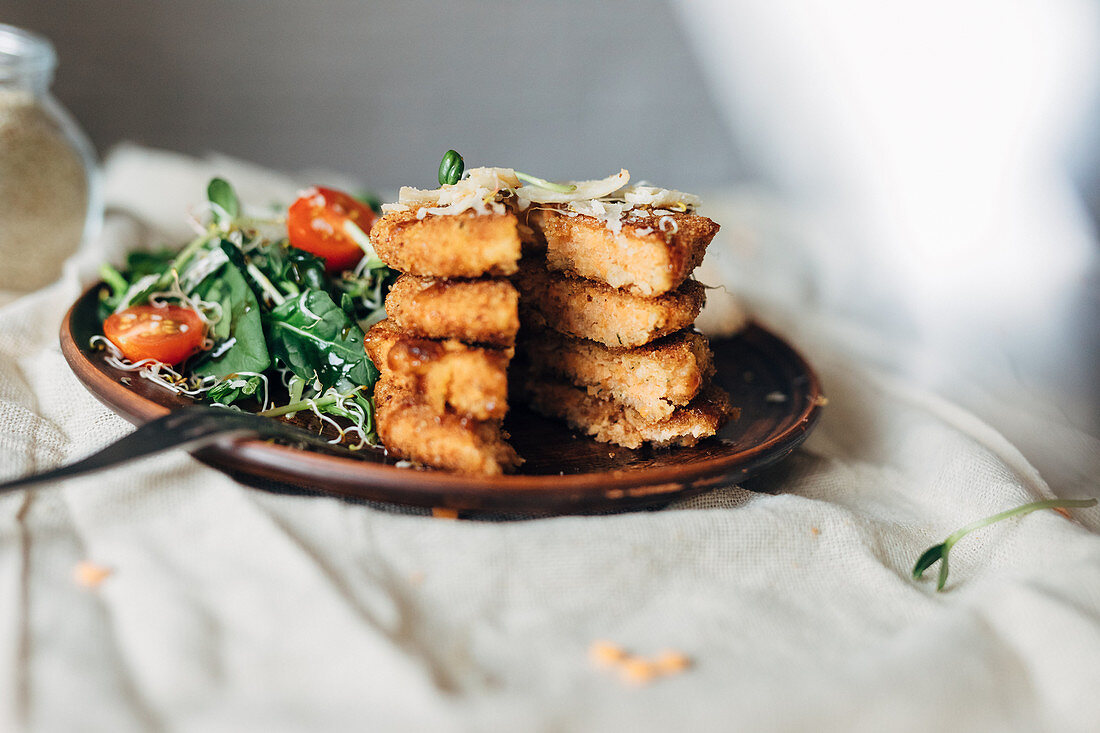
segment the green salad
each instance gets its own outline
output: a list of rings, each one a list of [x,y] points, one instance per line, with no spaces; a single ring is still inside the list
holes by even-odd
[[[385,317],[384,297],[396,275],[374,253],[367,234],[378,213],[377,200],[357,199],[339,191],[317,187],[305,191],[285,212],[259,218],[246,215],[231,185],[217,177],[208,185],[204,219],[195,226],[202,231],[179,251],[131,252],[122,270],[105,264],[100,271],[105,282],[98,301],[104,334],[93,339],[112,364],[168,389],[215,405],[255,411],[272,417],[308,411],[337,429],[338,439],[357,447],[377,443],[371,394],[379,373],[363,349],[364,330]]]

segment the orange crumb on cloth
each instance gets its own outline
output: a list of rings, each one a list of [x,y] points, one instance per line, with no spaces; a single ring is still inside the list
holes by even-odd
[[[589,652],[590,659],[595,663],[601,666],[608,667],[615,665],[625,659],[627,655],[625,651],[620,647],[610,642],[604,641],[595,641],[591,646]]]
[[[687,656],[680,652],[672,650],[666,650],[659,655],[655,661],[655,666],[664,674],[683,672],[691,666],[691,661]]]
[[[112,569],[99,565],[89,561],[81,561],[73,568],[73,577],[75,582],[80,586],[91,589],[97,588],[104,580],[112,574]]]
[[[599,667],[615,671],[623,682],[633,685],[646,685],[660,677],[679,674],[690,668],[692,663],[689,657],[679,651],[665,650],[654,658],[631,654],[612,642],[598,639],[592,643],[589,649],[589,659]]]
[[[633,684],[642,685],[647,684],[655,679],[660,672],[655,664],[648,660],[637,657],[630,657],[622,662],[620,666],[620,675],[624,681]]]

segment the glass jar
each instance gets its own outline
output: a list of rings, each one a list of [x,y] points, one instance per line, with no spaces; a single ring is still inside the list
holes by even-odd
[[[65,259],[86,239],[96,235],[102,220],[102,206],[99,200],[94,150],[85,135],[49,91],[56,65],[56,54],[48,39],[9,25],[0,24],[0,302],[49,284],[58,277]]]

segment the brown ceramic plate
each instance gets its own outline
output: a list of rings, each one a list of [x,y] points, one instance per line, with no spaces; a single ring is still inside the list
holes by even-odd
[[[804,440],[815,423],[823,401],[819,380],[801,356],[775,335],[755,323],[734,338],[712,340],[717,372],[716,381],[727,390],[742,413],[716,436],[691,448],[630,450],[580,437],[563,425],[516,406],[505,421],[515,447],[527,459],[519,474],[492,478],[461,476],[438,471],[397,468],[382,450],[324,453],[256,440],[244,440],[206,448],[194,454],[200,461],[238,477],[270,480],[326,494],[411,505],[524,513],[568,513],[654,505],[739,481],[787,456]],[[87,291],[66,314],[60,336],[63,353],[78,379],[103,403],[129,421],[140,424],[191,402],[187,399],[134,376],[128,385],[119,380],[128,375],[109,366],[88,342],[98,331],[96,286]]]

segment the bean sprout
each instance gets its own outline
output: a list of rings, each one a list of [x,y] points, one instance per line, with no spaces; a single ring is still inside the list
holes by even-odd
[[[125,372],[136,372],[138,376],[174,393],[194,397],[198,397],[210,391],[219,381],[216,377],[210,376],[189,379],[175,370],[171,365],[151,358],[143,359],[136,362],[129,361],[115,345],[103,336],[95,335],[90,340],[90,344],[107,352],[104,361],[112,367]]]

